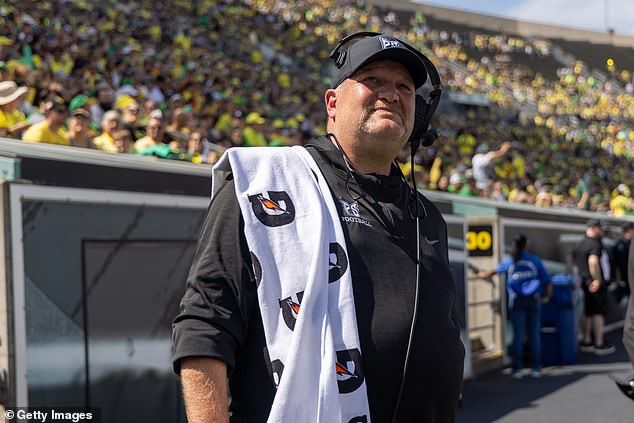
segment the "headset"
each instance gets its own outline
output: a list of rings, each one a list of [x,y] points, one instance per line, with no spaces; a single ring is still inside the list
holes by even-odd
[[[415,95],[415,115],[414,126],[408,141],[411,147],[412,185],[411,191],[414,207],[414,211],[408,206],[411,217],[416,220],[416,247],[417,251],[416,258],[416,277],[415,296],[412,319],[401,381],[394,410],[392,415],[391,422],[396,423],[404,389],[405,381],[410,360],[416,323],[419,314],[420,268],[421,257],[420,234],[420,221],[428,215],[423,203],[418,197],[414,175],[414,156],[420,145],[427,147],[431,146],[437,137],[437,131],[428,127],[439,103],[442,92],[440,77],[436,68],[429,59],[415,48],[404,42],[397,40],[402,44],[417,55],[423,62],[432,87],[427,101],[420,93]],[[330,54],[330,58],[334,61],[335,66],[339,69],[345,64],[348,50],[343,48],[352,41],[364,38],[385,35],[381,33],[365,31],[352,34],[346,37],[339,42]],[[342,150],[334,134],[328,134],[333,137],[340,150]]]
[[[416,93],[415,102],[415,118],[413,130],[408,141],[412,148],[414,154],[420,145],[427,147],[432,145],[437,137],[437,131],[428,127],[440,101],[442,92],[440,76],[436,68],[429,58],[412,46],[400,40],[397,40],[403,45],[418,56],[424,64],[432,89],[429,94],[429,100],[425,99],[422,95]],[[344,47],[353,41],[365,38],[383,35],[385,34],[377,32],[364,31],[348,35],[339,42],[331,52],[329,57],[334,61],[334,65],[339,69],[344,65],[347,55],[347,51]]]

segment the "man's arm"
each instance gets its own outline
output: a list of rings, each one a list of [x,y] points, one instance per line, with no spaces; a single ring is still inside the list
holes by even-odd
[[[588,287],[589,291],[593,293],[598,291],[600,286],[603,282],[601,266],[599,256],[595,255],[596,254],[591,254],[588,258],[588,266],[590,274],[592,278],[592,281]]]
[[[488,279],[492,277],[492,276],[496,274],[495,270],[480,270],[477,274],[478,277],[484,279]]]
[[[181,379],[188,419],[188,423],[229,423],[227,381],[227,365],[223,362],[209,357],[189,357],[181,360]]]
[[[253,311],[257,309],[257,293],[247,244],[243,230],[243,223],[232,180],[224,184],[211,202],[203,227],[190,271],[179,315],[174,319],[172,336],[173,342],[172,356],[175,372],[181,376],[187,414],[190,422],[228,423],[228,399],[227,376],[235,365],[236,351],[244,342]]]
[[[501,145],[499,149],[489,152],[488,155],[491,160],[495,160],[502,157],[503,156],[509,151],[512,146],[512,144],[510,141],[506,141]]]

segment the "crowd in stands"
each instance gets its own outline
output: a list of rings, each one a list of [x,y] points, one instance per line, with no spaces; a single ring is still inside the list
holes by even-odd
[[[473,30],[457,31],[434,27],[421,13],[404,14],[365,5],[360,1],[311,0],[187,0],[118,2],[109,0],[93,3],[82,0],[6,0],[0,9],[0,136],[31,141],[213,164],[226,148],[235,146],[294,145],[306,143],[312,135],[325,133],[322,93],[330,85],[331,66],[327,54],[341,36],[362,30],[391,32],[427,52],[439,69],[446,91],[484,96],[489,106],[466,106],[445,101],[432,123],[441,136],[434,146],[420,151],[411,170],[404,150],[403,173],[416,172],[421,188],[547,207],[567,207],[611,213],[615,215],[634,214],[630,188],[634,185],[630,164],[634,139],[634,104],[632,72],[609,69],[607,81],[592,75],[582,61],[560,66],[554,76],[540,73],[539,58],[554,61],[551,41]]]

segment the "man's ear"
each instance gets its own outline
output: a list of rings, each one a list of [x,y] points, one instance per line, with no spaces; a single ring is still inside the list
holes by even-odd
[[[335,89],[328,89],[325,94],[325,102],[327,113],[329,118],[334,119],[335,115],[336,105],[337,94]]]

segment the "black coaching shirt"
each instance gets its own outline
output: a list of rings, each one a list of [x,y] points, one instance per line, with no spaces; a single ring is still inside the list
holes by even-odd
[[[362,368],[366,380],[371,419],[375,423],[391,422],[400,386],[413,314],[416,283],[416,226],[411,191],[396,169],[391,176],[362,175],[348,169],[339,150],[325,136],[314,140],[306,147],[322,170],[337,205],[347,243],[362,356]],[[270,371],[250,254],[243,231],[243,222],[233,183],[230,177],[211,202],[188,279],[180,313],[173,323],[173,358],[175,371],[179,372],[181,358],[193,356],[213,357],[227,363],[230,376],[232,423],[257,423],[266,421],[275,393],[275,387]],[[446,225],[436,207],[423,196],[419,196],[425,215],[421,222],[420,245],[421,253],[419,307],[410,359],[397,421],[407,423],[441,423],[454,421],[454,412],[462,384],[464,350],[453,315],[455,287],[448,261]]]

